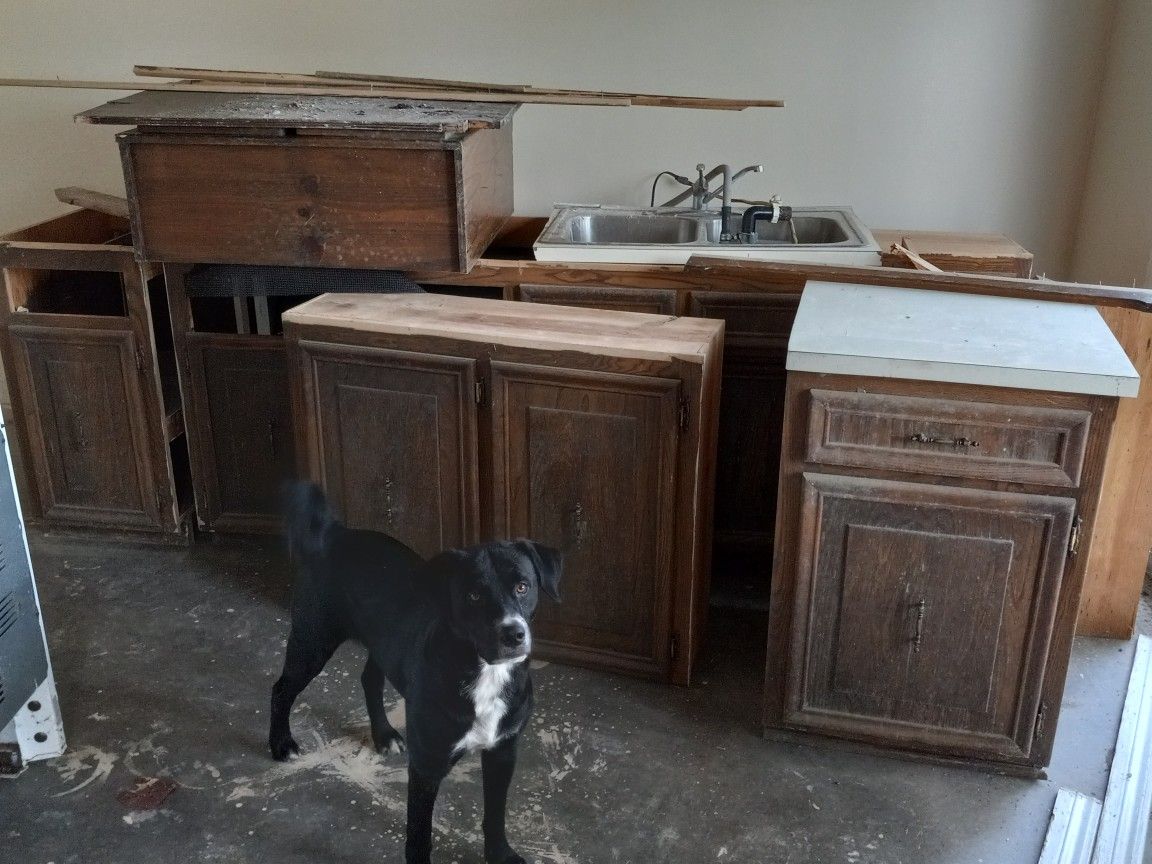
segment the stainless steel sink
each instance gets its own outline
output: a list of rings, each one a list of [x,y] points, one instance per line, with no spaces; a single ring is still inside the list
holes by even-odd
[[[575,215],[566,221],[567,229],[566,235],[573,244],[676,244],[697,242],[701,234],[702,220],[654,213],[621,213],[609,211]]]
[[[770,260],[812,261],[830,263],[879,264],[879,249],[871,234],[849,207],[794,207],[790,222],[757,221],[752,236],[723,241],[719,212],[676,208],[634,208],[603,206],[563,205],[557,207],[534,246],[537,260],[636,263],[684,263],[692,254]],[[727,232],[735,237],[739,232],[740,210],[736,211]]]

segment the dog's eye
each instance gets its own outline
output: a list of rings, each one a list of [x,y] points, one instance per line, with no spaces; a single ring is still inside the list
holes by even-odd
[[[481,599],[479,593],[475,592],[470,592],[468,595],[468,599],[472,602],[477,602]]]
[[[527,593],[529,587],[526,582],[518,582],[515,587],[515,592],[519,595],[523,595]]]

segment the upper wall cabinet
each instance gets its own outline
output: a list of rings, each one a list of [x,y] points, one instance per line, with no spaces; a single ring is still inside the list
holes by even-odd
[[[352,268],[468,271],[512,211],[512,105],[422,102],[418,105],[384,99],[331,96],[297,97],[152,92],[117,100],[81,115],[81,120],[139,127],[119,136],[137,250],[150,261],[312,266]]]

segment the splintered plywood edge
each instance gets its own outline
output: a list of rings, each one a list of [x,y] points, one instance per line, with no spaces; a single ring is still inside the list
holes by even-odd
[[[276,94],[146,91],[111,101],[75,115],[78,122],[110,125],[218,128],[284,128],[349,129],[460,134],[473,129],[501,128],[509,123],[518,106],[507,103],[477,103],[438,101],[433,99],[397,99],[380,97],[312,94]]]
[[[529,348],[576,352],[659,361],[679,361],[702,365],[707,358],[710,345],[723,333],[723,322],[704,319],[425,294],[373,295],[325,294],[284,313],[283,320],[291,325],[330,327],[375,333],[440,337]]]

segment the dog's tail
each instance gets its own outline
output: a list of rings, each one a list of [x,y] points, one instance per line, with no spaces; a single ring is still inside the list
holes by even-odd
[[[331,530],[339,523],[322,490],[315,483],[298,481],[285,484],[284,493],[284,529],[290,553],[295,557],[309,564],[320,558],[325,551]]]

